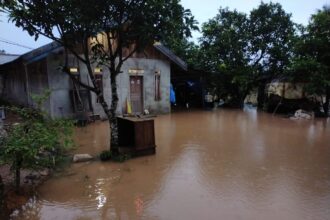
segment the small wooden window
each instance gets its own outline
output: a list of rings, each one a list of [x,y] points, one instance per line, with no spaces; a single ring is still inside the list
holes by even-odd
[[[160,73],[158,72],[156,72],[155,77],[155,101],[160,101],[161,99],[161,88],[160,77]]]

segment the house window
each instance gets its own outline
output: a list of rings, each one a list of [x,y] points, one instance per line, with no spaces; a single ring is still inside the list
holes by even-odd
[[[155,76],[155,101],[160,101],[161,99],[161,93],[160,78],[160,72],[158,71],[156,71],[155,74],[154,78]]]
[[[79,83],[74,82],[76,81],[80,81],[80,75],[79,68],[75,67],[70,67],[69,70],[70,70],[70,74],[72,75],[75,80],[74,79],[73,84],[74,88],[79,90],[80,88],[80,87]]]
[[[94,72],[95,80],[96,87],[99,88],[102,93],[103,93],[103,78],[102,69],[100,68],[95,68]],[[96,102],[96,103],[100,103],[99,97],[97,97]]]

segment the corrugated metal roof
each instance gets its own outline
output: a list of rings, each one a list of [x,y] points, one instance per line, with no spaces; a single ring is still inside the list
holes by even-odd
[[[57,49],[59,50],[63,48],[60,44],[56,42],[52,42],[29,52],[20,56],[16,56],[15,58],[10,61],[6,62],[7,63],[8,63],[15,60],[16,59],[21,59],[25,62],[27,63],[31,63],[39,60],[46,57],[52,52]],[[160,43],[155,43],[153,46],[160,52],[168,58],[169,60],[173,62],[181,68],[186,71],[188,70],[187,65],[183,60],[178,57],[169,49]]]
[[[8,54],[0,54],[0,65],[11,62],[12,61],[18,58],[19,56],[20,55]]]
[[[59,43],[55,42],[51,42],[53,43],[50,43],[38,48],[27,53],[22,55],[21,57],[25,62],[30,63],[37,61],[48,56],[49,54],[50,53],[57,49],[61,48],[62,47]]]

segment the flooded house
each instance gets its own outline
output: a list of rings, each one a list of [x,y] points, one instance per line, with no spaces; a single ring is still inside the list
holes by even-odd
[[[266,85],[266,111],[271,112],[286,113],[293,112],[299,109],[302,109],[310,111],[317,109],[317,103],[319,103],[318,97],[313,96],[307,93],[305,89],[306,83],[302,82],[293,83],[285,80],[275,80],[270,83]]]
[[[33,106],[35,104],[30,94],[43,94],[46,90],[51,90],[51,95],[44,105],[44,109],[52,118],[63,117],[75,118],[82,114],[97,118],[106,118],[103,110],[95,94],[81,87],[73,82],[69,76],[61,71],[60,66],[64,64],[64,48],[55,41],[18,57],[13,61],[0,65],[0,74],[2,78],[3,84],[0,94],[1,99],[23,106]],[[133,54],[122,66],[122,72],[117,78],[118,91],[119,99],[117,111],[118,115],[127,113],[127,106],[130,105],[133,113],[140,113],[147,109],[154,114],[169,113],[171,109],[170,102],[170,90],[171,72],[174,68],[182,70],[186,70],[187,66],[185,62],[178,57],[171,51],[160,43],[156,43],[146,48],[143,52]],[[111,98],[110,74],[107,68],[95,66],[94,73],[104,93],[106,101],[110,104]],[[71,74],[78,78],[83,82],[92,85],[85,65],[79,62],[77,58],[71,55],[69,62]]]

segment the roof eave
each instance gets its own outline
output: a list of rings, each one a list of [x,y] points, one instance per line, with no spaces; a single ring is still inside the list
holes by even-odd
[[[187,63],[177,56],[169,49],[160,43],[155,43],[153,46],[160,52],[164,55],[171,61],[181,68],[182,70],[186,71],[188,70],[188,66]]]

